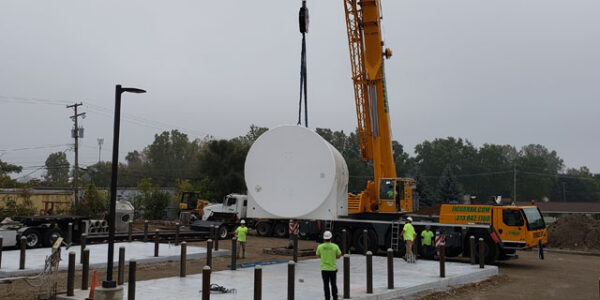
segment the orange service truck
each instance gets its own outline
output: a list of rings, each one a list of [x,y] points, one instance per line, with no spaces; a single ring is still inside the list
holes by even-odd
[[[472,234],[477,240],[483,237],[485,245],[484,253],[487,262],[491,263],[498,259],[505,259],[515,255],[516,250],[522,250],[539,246],[540,257],[543,258],[543,246],[548,242],[548,234],[543,217],[536,206],[463,205],[457,204],[445,204],[440,207],[439,223],[419,222],[415,222],[416,226],[429,225],[445,237],[447,251],[451,256],[460,254],[469,255],[469,239]]]

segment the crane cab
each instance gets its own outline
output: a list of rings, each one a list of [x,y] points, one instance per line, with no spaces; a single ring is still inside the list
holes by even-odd
[[[413,195],[413,191],[417,183],[413,179],[407,178],[382,178],[379,182],[379,198],[378,211],[384,213],[412,212],[418,209],[418,200]]]

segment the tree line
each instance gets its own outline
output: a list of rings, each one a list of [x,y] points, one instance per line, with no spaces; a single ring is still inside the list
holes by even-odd
[[[518,201],[541,200],[583,202],[600,201],[600,174],[592,174],[587,167],[565,168],[563,161],[556,152],[538,144],[526,145],[518,149],[510,145],[485,144],[479,147],[462,138],[447,137],[424,141],[416,146],[413,155],[408,154],[400,143],[393,141],[392,149],[398,177],[413,177],[417,182],[416,189],[423,204],[448,203],[459,201],[464,194],[473,195],[484,201],[493,196],[514,197],[515,189]],[[119,164],[118,186],[131,187],[143,186],[147,190],[154,186],[173,187],[183,190],[200,192],[203,198],[213,201],[219,201],[229,193],[246,193],[243,175],[245,157],[251,145],[267,128],[252,125],[245,135],[229,139],[217,139],[210,137],[192,140],[185,134],[176,130],[166,131],[155,135],[154,141],[143,149],[130,152],[125,156],[125,162]],[[358,134],[354,132],[347,133],[318,127],[315,131],[340,151],[346,161],[349,171],[349,192],[357,193],[364,189],[367,181],[372,179],[372,165],[361,160]],[[28,185],[59,186],[69,186],[69,178],[74,174],[63,152],[51,153],[46,161],[46,176],[41,180],[31,180]],[[79,170],[80,181],[102,187],[110,186],[111,163],[103,161]],[[13,187],[17,184],[7,174],[21,172],[21,167],[0,161],[0,185]]]

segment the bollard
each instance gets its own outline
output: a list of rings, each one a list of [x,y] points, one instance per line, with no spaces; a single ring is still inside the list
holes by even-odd
[[[237,250],[237,238],[235,237],[232,238],[232,243],[231,248],[232,246],[231,255],[231,270],[236,270],[236,266]]]
[[[212,269],[212,252],[213,242],[210,238],[207,242],[207,252],[206,261],[206,265],[210,266]]]
[[[22,236],[20,240],[20,258],[19,269],[21,270],[25,269],[25,258],[26,252],[25,254],[26,248],[27,237]]]
[[[0,267],[1,269],[2,255],[3,242],[3,238],[1,235],[0,238]]]
[[[118,275],[117,284],[119,285],[123,285],[124,281],[124,277],[125,257],[125,247],[121,246],[120,248],[119,246],[119,251],[118,270]]]
[[[363,232],[363,241],[364,253],[366,256],[366,254],[368,250],[368,230],[364,229]]]
[[[130,220],[128,223],[128,242],[132,242],[132,232],[133,222]]]
[[[213,231],[214,250],[217,251],[219,250],[219,239],[217,231],[217,227],[213,226],[214,230]]]
[[[445,277],[445,262],[446,258],[445,253],[445,246],[446,245],[442,244],[439,246],[440,256],[440,277],[443,278]]]
[[[179,241],[180,229],[180,224],[178,223],[176,223],[176,228],[175,241],[175,245],[179,245]]]
[[[136,260],[134,259],[130,259],[129,264],[129,269],[128,288],[128,292],[127,299],[130,300],[135,300],[136,282]]]
[[[484,240],[483,238],[479,238],[479,266],[480,268],[484,268],[484,261],[485,257],[484,252]]]
[[[475,263],[476,265],[476,258],[475,251],[476,253],[475,246],[475,238],[472,234],[472,236],[470,236],[470,263],[474,265]]]
[[[83,259],[84,251],[85,250],[87,245],[86,246],[87,240],[87,234],[83,233],[80,237],[80,263],[83,263]]]
[[[82,259],[82,281],[81,288],[82,290],[86,290],[88,289],[89,275],[89,249],[84,249],[83,251],[81,261]]]
[[[294,300],[295,292],[295,264],[293,261],[289,261],[288,264],[288,282],[287,299],[290,300]]]
[[[181,244],[181,248],[180,267],[180,277],[186,277],[187,261],[187,244],[184,240]]]
[[[207,266],[203,266],[202,277],[202,300],[209,300],[210,298],[210,281],[211,267]]]
[[[154,253],[154,257],[158,257],[159,255],[159,239],[160,241],[159,231],[160,230],[156,229],[155,234],[155,242]]]
[[[342,229],[342,254],[346,254],[347,252],[347,231],[346,229]]]
[[[71,251],[68,255],[68,265],[67,286],[67,296],[74,296],[74,288],[75,266],[76,256],[75,252]]]
[[[366,256],[366,269],[367,275],[366,273],[367,278],[366,282],[367,290],[367,294],[372,294],[373,292],[373,279],[372,260],[372,253],[371,251],[367,251]]]
[[[343,263],[343,285],[344,283],[343,292],[343,298],[345,299],[349,299],[350,297],[350,257],[348,254],[344,254]]]
[[[297,263],[298,261],[298,238],[296,234],[292,234],[293,238],[293,261]]]
[[[148,234],[148,220],[144,220],[144,229],[143,242],[147,242]]]
[[[394,279],[393,262],[393,258],[394,252],[393,254],[393,249],[389,248],[388,247],[387,254],[387,265],[388,285],[388,289],[394,289]]]
[[[66,244],[70,246],[72,242],[72,240],[73,234],[72,236],[73,230],[73,225],[70,221],[70,223],[68,223],[68,227],[66,240]]]
[[[261,300],[262,296],[262,268],[259,266],[255,266],[254,273],[254,300]]]

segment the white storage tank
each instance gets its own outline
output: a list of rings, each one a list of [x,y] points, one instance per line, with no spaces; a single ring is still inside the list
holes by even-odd
[[[259,137],[250,149],[245,162],[245,179],[248,190],[248,203],[247,216],[252,218],[315,219],[331,220],[341,216],[347,216],[348,169],[342,155],[330,144],[314,131],[304,127],[292,125],[285,125],[271,129]]]

